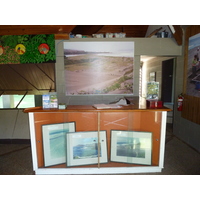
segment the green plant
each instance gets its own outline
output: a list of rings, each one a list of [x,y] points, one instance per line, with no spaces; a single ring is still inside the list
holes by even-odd
[[[14,49],[8,46],[4,48],[4,52],[0,57],[0,64],[16,64],[20,63],[20,55],[17,54]]]
[[[5,36],[1,36],[0,41],[1,39],[1,45],[4,47],[9,47],[14,49],[15,47],[18,43],[18,36],[16,35],[12,36],[14,35],[3,35]]]
[[[55,61],[56,57],[55,52],[55,44],[54,35],[52,34],[48,35],[44,34],[40,34],[40,35],[12,35],[1,36],[0,39],[1,44],[4,48],[4,53],[0,57],[0,63],[5,63],[3,64],[10,63],[35,63],[50,62]],[[41,54],[38,49],[38,46],[43,43],[45,43],[49,46],[50,50],[47,54]],[[26,50],[24,54],[20,55],[19,55],[15,52],[15,48],[17,44],[22,44],[25,46]]]

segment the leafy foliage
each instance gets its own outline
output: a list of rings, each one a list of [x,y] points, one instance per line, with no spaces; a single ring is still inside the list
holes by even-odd
[[[12,35],[0,37],[1,45],[7,50],[0,57],[0,63],[5,63],[3,64],[10,63],[16,63],[16,59],[12,60],[13,57],[17,57],[19,59],[20,58],[20,63],[36,63],[51,62],[55,62],[56,57],[55,52],[55,44],[54,35],[52,34],[48,35],[44,34],[39,34],[41,35],[23,35],[15,36],[17,35],[12,36]],[[50,50],[47,54],[42,54],[40,53],[38,48],[41,43],[45,43],[49,46]],[[18,55],[15,51],[15,46],[18,44],[22,44],[25,46],[26,50],[24,54],[20,55]],[[11,56],[7,56],[11,54],[13,55]],[[19,63],[19,60],[18,59],[18,63]]]
[[[0,64],[16,64],[20,63],[20,55],[17,54],[13,48],[7,46],[7,47],[4,48],[4,52],[3,53],[0,57]]]

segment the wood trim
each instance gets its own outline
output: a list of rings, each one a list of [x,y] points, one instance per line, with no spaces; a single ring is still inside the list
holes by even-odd
[[[156,111],[171,111],[171,109],[164,107],[160,108],[150,109],[143,108],[143,109],[136,107],[133,105],[123,106],[122,108],[112,109],[96,109],[91,105],[70,105],[65,109],[42,109],[42,107],[28,108],[24,109],[25,114],[26,113],[34,112],[42,113],[40,112],[49,113],[53,113],[51,112],[58,113],[62,113],[79,112],[96,112],[94,113],[103,112],[133,112],[137,111],[141,112],[146,111],[152,112],[151,111],[155,112]]]
[[[23,35],[27,34],[29,35],[42,34],[64,34],[68,33],[68,34],[77,26],[75,25],[0,25],[0,35]]]
[[[185,42],[184,55],[184,74],[183,89],[183,93],[186,94],[187,80],[187,70],[188,56],[188,39],[186,39],[187,38],[191,37],[188,35],[190,35],[189,33],[189,29],[186,29],[185,35]]]
[[[55,40],[69,40],[69,34],[55,34]]]
[[[182,117],[195,123],[200,124],[200,98],[194,96],[190,96],[185,94],[184,97],[183,106]]]
[[[183,32],[181,27],[179,26],[181,25],[172,25],[175,31],[174,34],[171,30],[171,32],[173,35],[178,45],[182,45],[183,36]]]

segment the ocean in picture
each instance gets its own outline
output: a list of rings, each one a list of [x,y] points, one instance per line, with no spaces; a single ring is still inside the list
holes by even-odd
[[[50,154],[52,159],[55,158],[60,158],[65,156],[66,155],[65,150],[65,138],[66,132],[69,132],[69,129],[60,129],[62,130],[58,130],[50,131],[49,137],[50,139]]]
[[[141,147],[141,142],[139,138],[125,137],[118,137],[117,140],[117,156],[135,157],[140,158],[145,158],[145,149]]]
[[[76,139],[78,138],[74,139],[73,143],[76,144],[73,147],[73,159],[79,159],[94,158],[98,157],[98,138],[82,138]],[[101,156],[101,149],[100,151],[100,158]]]

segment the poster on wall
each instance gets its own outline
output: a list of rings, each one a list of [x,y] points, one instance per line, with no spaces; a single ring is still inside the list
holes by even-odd
[[[158,99],[159,95],[159,82],[155,82],[154,81],[150,82],[147,82],[147,92],[146,99]]]
[[[200,64],[199,60],[200,52],[200,33],[198,34],[193,36],[189,38],[188,53],[188,58],[187,73],[187,83],[186,94],[192,96],[200,97]]]
[[[117,41],[90,41],[78,42],[70,41],[68,42],[64,42],[64,61],[65,69],[66,91],[66,95],[95,95],[102,94],[106,95],[117,94],[133,94],[133,87],[134,55],[134,42],[126,41],[127,42]]]
[[[55,62],[56,58],[55,51],[55,39],[53,34],[41,34],[37,35],[8,35],[0,36],[0,64],[16,64],[35,63],[40,63]]]

